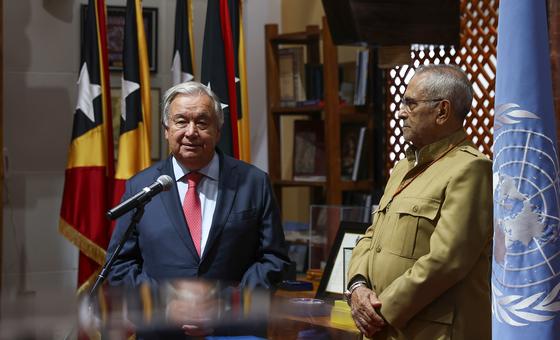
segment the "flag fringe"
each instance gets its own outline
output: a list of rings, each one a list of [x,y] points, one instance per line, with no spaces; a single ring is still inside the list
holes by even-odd
[[[102,266],[105,262],[106,252],[104,249],[82,234],[74,227],[68,223],[62,218],[60,218],[59,227],[59,232],[64,236],[72,243],[83,253],[90,258]]]

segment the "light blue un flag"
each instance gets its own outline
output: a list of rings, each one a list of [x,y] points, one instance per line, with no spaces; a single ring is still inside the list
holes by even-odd
[[[492,284],[493,339],[552,339],[560,336],[560,268],[559,201],[560,187],[558,181],[559,165],[552,94],[551,70],[549,56],[546,9],[546,0],[501,0],[499,10],[497,69],[495,105],[494,157],[493,172],[494,200],[494,244]]]

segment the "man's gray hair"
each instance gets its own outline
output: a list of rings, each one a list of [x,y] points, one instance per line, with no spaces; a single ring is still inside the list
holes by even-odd
[[[434,99],[440,98],[449,100],[454,108],[456,114],[459,119],[463,120],[470,111],[472,105],[473,95],[473,89],[471,84],[466,75],[460,67],[455,65],[448,65],[440,64],[438,65],[433,64],[422,66],[416,70],[415,75],[425,74],[425,78],[422,82],[422,88],[425,92],[427,98]]]
[[[221,130],[224,120],[224,115],[222,109],[220,100],[214,92],[208,87],[198,82],[192,81],[181,83],[176,85],[167,90],[163,97],[162,110],[163,114],[162,119],[163,126],[167,128],[169,125],[169,113],[171,103],[177,95],[195,96],[199,96],[203,95],[209,97],[212,103],[213,110],[218,120],[218,126]]]

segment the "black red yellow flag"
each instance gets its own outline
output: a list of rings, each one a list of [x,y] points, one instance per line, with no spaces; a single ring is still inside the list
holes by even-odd
[[[141,4],[141,0],[127,0],[125,23],[123,58],[122,98],[119,141],[117,158],[118,162],[115,178],[115,199],[113,203],[117,203],[123,194],[125,182],[136,173],[150,166],[150,131],[151,113],[150,82],[149,65]]]
[[[172,66],[172,72],[173,84],[175,85],[179,83],[189,81],[194,79],[194,57],[193,53],[194,49],[193,45],[192,28],[192,9],[190,0],[176,0],[175,27],[174,42]]]
[[[229,6],[227,0],[209,0],[208,2],[202,55],[201,82],[211,88],[218,96],[221,100],[224,113],[224,124],[222,128],[220,141],[218,146],[226,153],[239,159],[238,121],[237,123],[238,111],[235,66],[235,52]]]
[[[239,158],[247,162],[251,162],[250,141],[250,129],[249,108],[247,84],[245,46],[244,40],[243,17],[243,11],[242,2],[238,0],[230,0],[230,3],[234,2],[236,5],[230,6],[231,17],[235,18],[232,22],[233,40],[236,47],[235,55],[236,75],[239,80],[236,84],[238,99],[238,128],[239,150]]]
[[[201,81],[210,87],[221,99],[223,104],[225,120],[219,145],[223,151],[237,158],[250,162],[250,142],[249,133],[250,129],[247,90],[245,56],[241,0],[209,0],[208,4],[203,48]]]
[[[104,0],[89,0],[82,39],[80,71],[78,81],[78,94],[77,105],[74,115],[72,137],[69,149],[59,226],[59,231],[80,249],[78,276],[79,293],[83,291],[92,284],[105,259],[105,252],[110,236],[110,223],[105,217],[105,213],[110,206],[112,192],[113,170],[113,153],[109,74],[107,64],[107,50]]]

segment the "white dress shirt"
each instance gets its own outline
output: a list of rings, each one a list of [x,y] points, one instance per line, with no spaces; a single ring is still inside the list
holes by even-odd
[[[201,218],[202,224],[201,247],[201,254],[203,254],[210,230],[216,205],[218,190],[219,168],[220,165],[219,156],[215,153],[209,164],[203,168],[197,171],[198,172],[204,175],[197,187],[197,189],[201,205]],[[174,174],[177,181],[177,187],[181,204],[183,204],[188,188],[188,184],[185,176],[191,171],[182,165],[173,157],[172,159]]]

